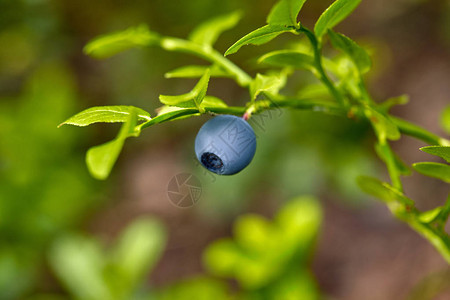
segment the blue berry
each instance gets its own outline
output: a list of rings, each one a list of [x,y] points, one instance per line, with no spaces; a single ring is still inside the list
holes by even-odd
[[[247,121],[239,117],[231,115],[219,115],[208,121],[202,126],[197,135],[195,142],[195,150],[197,158],[206,169],[217,174],[224,175],[230,175],[238,173],[248,165],[252,160],[256,150],[256,139],[254,131]]]

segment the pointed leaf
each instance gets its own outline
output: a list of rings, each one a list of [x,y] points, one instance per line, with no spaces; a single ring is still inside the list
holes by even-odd
[[[176,106],[186,108],[195,107],[200,108],[200,105],[206,95],[208,84],[210,77],[210,72],[207,68],[205,72],[196,85],[190,92],[185,94],[173,96],[169,95],[160,95],[159,99],[161,103],[171,106]]]
[[[264,55],[259,58],[258,62],[272,66],[283,67],[291,67],[299,69],[305,69],[309,70],[314,69],[314,58],[307,54],[294,50],[279,50],[277,51],[270,52]]]
[[[256,45],[260,45],[266,43],[270,41],[277,36],[285,32],[289,32],[296,33],[295,29],[291,27],[287,27],[282,25],[266,25],[266,26],[259,28],[255,30],[243,37],[235,43],[225,52],[225,56],[235,53],[239,50],[242,46],[251,44]]]
[[[216,17],[201,24],[190,34],[189,38],[190,40],[199,44],[212,46],[214,44],[221,33],[234,27],[238,23],[242,16],[241,11],[237,11],[232,13]]]
[[[250,92],[251,100],[253,101],[257,98],[260,93],[264,92],[268,92],[274,94],[278,93],[279,90],[285,85],[286,81],[286,77],[281,73],[277,75],[263,75],[258,73],[255,78],[250,85]]]
[[[443,110],[441,117],[441,122],[442,128],[448,133],[446,134],[450,134],[450,105]]]
[[[100,106],[89,108],[71,117],[62,123],[58,127],[65,125],[73,125],[82,127],[87,126],[94,123],[104,122],[105,123],[126,122],[129,118],[131,112],[135,111],[137,114],[138,121],[147,121],[151,119],[150,114],[142,109],[132,106]]]
[[[370,177],[366,176],[361,176],[357,178],[357,183],[360,188],[365,192],[370,195],[374,196],[388,203],[393,202],[398,202],[407,205],[412,205],[415,203],[410,199],[408,198],[389,184],[381,181],[375,178]]]
[[[116,285],[124,288],[124,294],[130,294],[136,290],[138,284],[143,280],[145,276],[154,266],[160,257],[165,246],[166,242],[166,233],[162,224],[157,220],[150,218],[140,218],[129,225],[121,234],[117,242],[110,255],[110,260],[117,272],[120,282]]]
[[[365,107],[364,112],[366,116],[370,121],[376,133],[380,140],[390,139],[391,140],[398,140],[401,136],[399,131],[396,125],[391,121],[389,117],[382,114],[374,109],[370,107]]]
[[[106,58],[132,48],[159,44],[159,35],[150,31],[146,25],[141,25],[137,27],[133,27],[123,31],[120,31],[100,36],[89,42],[83,49],[84,53],[95,58]]]
[[[419,221],[423,222],[424,223],[430,223],[436,220],[442,210],[442,207],[438,207],[431,210],[426,211],[422,213],[418,216]]]
[[[306,0],[281,0],[274,5],[269,14],[267,18],[267,23],[274,25],[297,25],[297,17],[302,7]]]
[[[190,65],[188,66],[184,66],[168,72],[164,75],[166,79],[167,78],[199,78],[204,75],[204,74],[209,67],[210,70],[210,77],[232,77],[232,75],[228,73],[217,65],[208,66],[196,65]]]
[[[97,179],[102,180],[106,179],[110,173],[122,149],[124,142],[127,137],[139,135],[139,131],[135,131],[140,127],[136,128],[137,122],[137,116],[136,112],[132,111],[127,121],[123,124],[117,137],[113,140],[104,144],[93,147],[88,150],[86,157],[86,162],[89,170],[92,176]]]
[[[201,104],[202,107],[207,107],[211,108],[218,107],[228,107],[226,103],[222,100],[216,97],[212,96],[205,96]]]
[[[168,121],[170,121],[181,118],[182,117],[187,117],[194,116],[199,114],[199,110],[196,108],[183,108],[172,106],[167,107],[163,106],[158,116],[147,122],[142,124],[141,127],[142,129],[148,127],[161,123]]]
[[[344,52],[354,63],[358,69],[361,74],[363,74],[369,71],[372,64],[371,59],[367,52],[355,42],[346,36],[342,34],[335,32],[330,29],[328,32],[332,45],[336,48]]]
[[[436,178],[448,183],[450,183],[450,165],[432,162],[420,162],[422,163],[417,163],[413,164],[413,168],[420,173],[421,173],[427,176]]]
[[[319,18],[315,25],[314,30],[315,34],[319,39],[326,33],[328,29],[331,29],[339,23],[349,15],[359,4],[362,0],[336,0],[332,5],[325,10]]]
[[[433,155],[438,156],[450,163],[450,146],[428,146],[420,148],[420,150],[430,154]]]

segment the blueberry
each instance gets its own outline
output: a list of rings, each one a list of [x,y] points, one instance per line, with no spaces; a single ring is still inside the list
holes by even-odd
[[[195,150],[197,158],[205,168],[212,172],[222,175],[230,175],[238,173],[248,165],[252,160],[256,150],[256,139],[254,131],[247,121],[239,117],[230,115],[219,115],[208,121],[202,126],[197,135],[195,142]]]

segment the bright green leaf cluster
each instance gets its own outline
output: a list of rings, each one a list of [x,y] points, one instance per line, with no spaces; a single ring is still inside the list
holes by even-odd
[[[307,197],[301,197],[291,201],[277,214],[272,222],[258,215],[249,214],[240,217],[234,225],[234,239],[226,239],[218,240],[207,248],[204,255],[204,261],[209,270],[214,274],[224,277],[235,278],[244,289],[254,290],[262,287],[282,276],[289,265],[295,262],[298,257],[307,257],[318,232],[322,217],[320,206],[315,198]],[[304,260],[296,263],[304,264]]]
[[[420,173],[432,177],[437,178],[445,182],[450,183],[450,165],[441,163],[431,162],[422,162],[413,164],[413,168]],[[421,148],[421,150],[430,154],[438,156],[442,158],[448,162],[450,162],[450,146],[430,146]]]

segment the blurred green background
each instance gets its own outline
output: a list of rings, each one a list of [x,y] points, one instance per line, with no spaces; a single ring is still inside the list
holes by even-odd
[[[97,125],[84,129],[55,127],[70,116],[88,107],[98,105],[135,105],[153,113],[159,105],[158,95],[184,93],[194,85],[194,80],[164,79],[164,73],[182,65],[198,63],[196,58],[155,48],[133,50],[104,61],[98,61],[83,55],[82,47],[97,35],[145,23],[153,30],[169,36],[185,37],[195,26],[213,16],[241,9],[245,16],[236,28],[223,34],[215,47],[222,53],[240,37],[263,24],[274,1],[203,0],[183,1],[112,1],[0,0],[0,299],[227,299],[231,293],[238,299],[300,299],[315,299],[328,296],[340,299],[402,299],[425,278],[446,268],[445,262],[425,241],[391,216],[385,207],[362,194],[353,181],[360,174],[384,176],[383,166],[377,161],[372,145],[373,138],[369,126],[315,113],[275,111],[257,131],[258,149],[254,161],[246,170],[232,177],[219,177],[206,174],[194,160],[193,141],[206,116],[162,124],[144,131],[140,138],[128,140],[110,179],[104,182],[91,179],[84,164],[85,150],[112,138],[118,129],[115,125]],[[372,93],[379,100],[405,93],[411,96],[410,104],[395,109],[396,114],[445,136],[438,120],[450,93],[450,5],[448,1],[402,0],[366,0],[338,29],[372,49],[374,70],[368,79]],[[191,209],[179,209],[167,199],[167,184],[173,176],[183,172],[194,173],[201,180],[203,191],[200,201]],[[441,204],[449,188],[437,180],[414,174],[405,179],[407,193],[418,200],[418,208],[429,209]],[[267,51],[288,46],[291,36],[282,37],[261,47],[248,47],[229,58],[253,74],[258,70],[254,58]],[[247,92],[226,79],[212,79],[209,92],[231,104],[243,104],[248,100]],[[431,159],[417,149],[424,144],[404,137],[393,145],[407,163]],[[331,1],[307,1],[299,19],[310,28]],[[296,204],[307,206],[297,213],[303,223],[295,225],[296,216],[286,217],[290,228],[308,241],[293,239],[277,231],[284,227],[282,212]],[[311,78],[300,72],[289,81],[286,92],[297,90],[311,82]],[[221,268],[216,262],[228,262],[236,271]],[[307,198],[290,202],[299,195],[314,195],[318,200]],[[212,242],[228,236],[225,247]],[[248,223],[236,221],[239,216],[248,213]],[[308,251],[298,245],[311,247]]]

